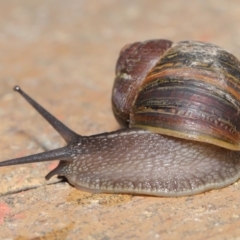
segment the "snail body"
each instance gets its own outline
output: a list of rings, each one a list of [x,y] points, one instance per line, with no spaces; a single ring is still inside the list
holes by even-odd
[[[212,44],[193,41],[185,41],[176,43],[166,40],[151,40],[127,45],[121,51],[116,67],[116,76],[112,92],[112,104],[113,112],[117,120],[124,128],[114,132],[104,133],[91,136],[83,136],[76,134],[38,104],[18,87],[15,88],[59,133],[67,143],[65,147],[25,157],[0,162],[0,167],[10,165],[43,161],[60,160],[58,167],[45,176],[47,180],[54,175],[65,176],[72,185],[79,189],[94,192],[124,193],[154,195],[159,196],[180,196],[197,194],[205,191],[224,187],[240,179],[240,62],[231,54]]]

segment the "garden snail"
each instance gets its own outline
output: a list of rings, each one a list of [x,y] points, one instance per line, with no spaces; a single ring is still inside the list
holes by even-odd
[[[67,143],[67,146],[42,153],[1,162],[0,166],[4,166],[42,161],[60,160],[58,167],[47,174],[46,180],[55,175],[65,176],[72,185],[79,189],[89,191],[98,192],[142,194],[161,196],[180,196],[196,194],[212,189],[224,187],[240,179],[240,62],[231,54],[212,44],[193,41],[185,41],[174,43],[167,40],[151,40],[127,45],[121,51],[116,68],[116,76],[113,88],[112,101],[114,115],[120,124],[126,128],[118,131],[90,136],[81,136],[69,129],[32,99],[18,87],[15,88],[59,133]]]

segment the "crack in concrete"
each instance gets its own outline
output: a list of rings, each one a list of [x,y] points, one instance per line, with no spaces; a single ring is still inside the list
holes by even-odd
[[[58,184],[64,181],[62,180],[54,182],[43,184],[35,185],[23,188],[17,189],[12,191],[8,191],[4,193],[0,193],[0,197],[7,196],[15,194],[22,192],[28,191],[30,190],[39,188],[44,186]]]

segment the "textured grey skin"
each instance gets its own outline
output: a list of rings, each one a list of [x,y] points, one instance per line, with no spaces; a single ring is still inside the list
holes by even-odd
[[[212,189],[220,188],[228,185],[240,178],[240,153],[235,151],[228,150],[208,144],[169,137],[151,133],[147,131],[134,129],[128,129],[111,133],[107,133],[90,137],[83,137],[80,144],[74,146],[72,157],[74,159],[72,163],[67,163],[61,162],[59,168],[53,173],[65,176],[72,185],[79,189],[94,192],[108,192],[125,193],[144,194],[162,196],[179,196],[190,195],[203,192]]]

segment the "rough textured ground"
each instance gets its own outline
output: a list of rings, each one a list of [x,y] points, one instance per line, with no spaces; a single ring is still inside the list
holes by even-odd
[[[155,38],[167,38],[174,41],[192,39],[213,42],[240,57],[240,9],[238,0],[229,1],[225,0],[191,1],[180,0],[164,1],[154,0],[118,1],[104,0],[94,1],[72,0],[68,1],[60,0],[0,0],[0,160],[22,156],[62,146],[63,142],[57,133],[19,96],[11,90],[17,84],[73,129],[84,135],[113,130],[119,128],[111,113],[110,97],[116,59],[122,46],[130,42]],[[60,179],[54,178],[47,183],[44,179],[45,174],[56,166],[54,162],[0,168],[0,239],[126,239],[240,239],[240,186],[239,182],[223,189],[189,197],[173,198],[164,198],[111,194],[91,194],[76,190],[67,183],[57,183]]]

